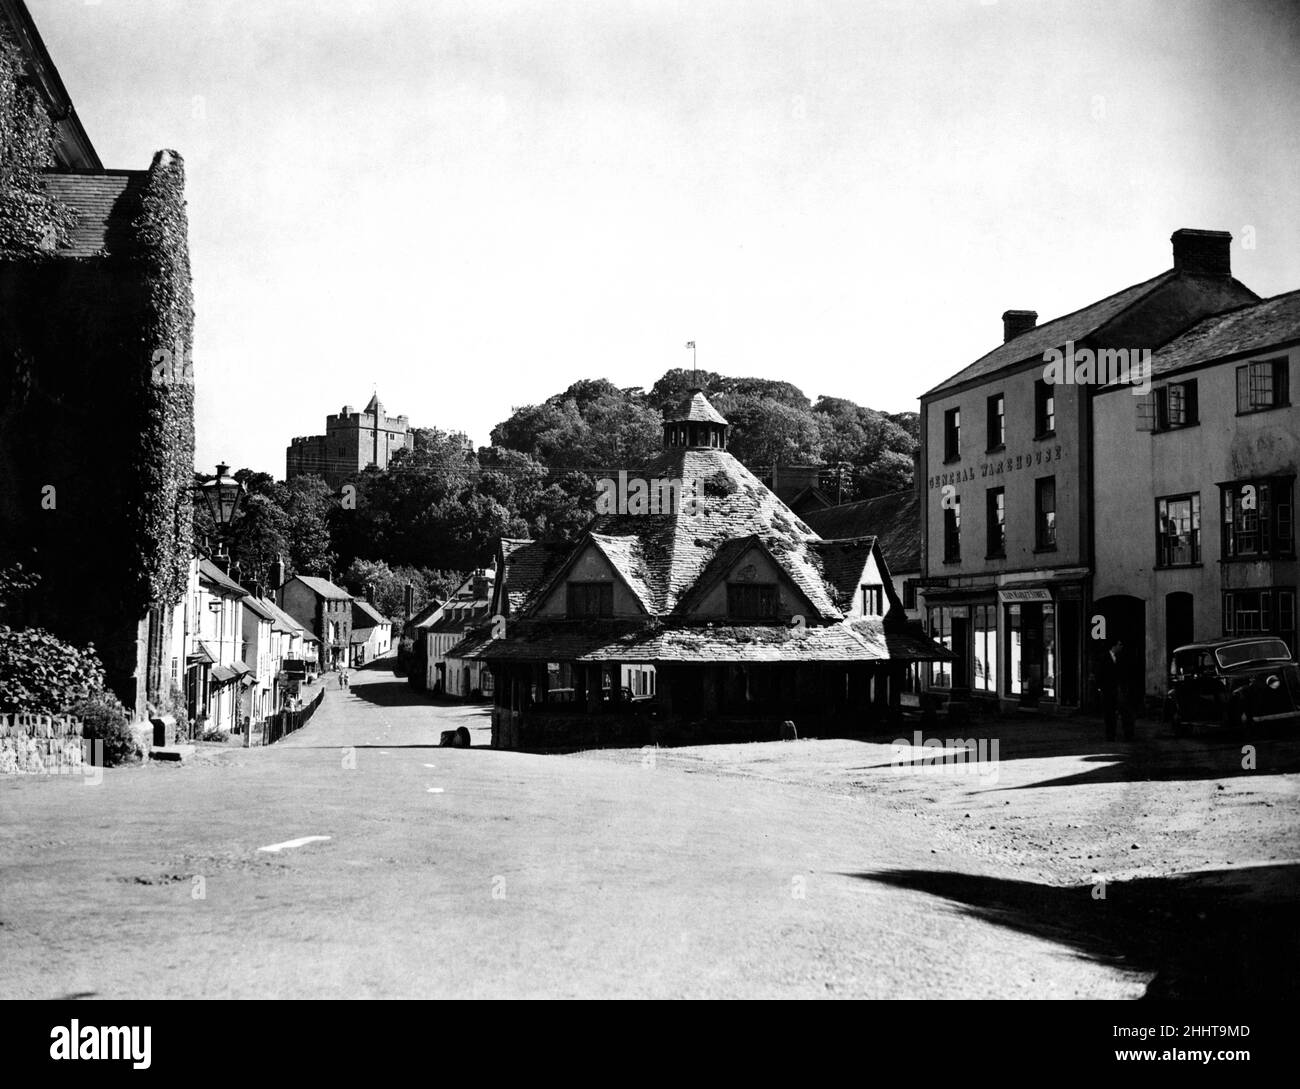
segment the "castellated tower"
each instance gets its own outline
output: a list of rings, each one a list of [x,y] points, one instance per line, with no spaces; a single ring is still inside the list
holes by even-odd
[[[360,413],[350,405],[344,405],[339,413],[326,416],[326,435],[295,437],[286,452],[286,479],[308,474],[320,475],[333,490],[338,490],[371,465],[384,469],[399,449],[414,449],[414,438],[407,415],[388,416],[376,393]]]

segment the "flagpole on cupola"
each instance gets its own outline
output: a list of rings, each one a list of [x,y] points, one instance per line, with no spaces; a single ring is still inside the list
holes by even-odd
[[[686,347],[692,351],[693,388],[698,388],[698,374],[696,362],[696,343],[694,340],[687,342]]]

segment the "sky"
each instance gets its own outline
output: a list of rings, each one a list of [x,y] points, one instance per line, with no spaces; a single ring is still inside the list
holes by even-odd
[[[839,395],[884,411],[916,410],[918,395],[1000,343],[1003,310],[1034,309],[1045,322],[1171,267],[1170,234],[1183,227],[1231,230],[1233,274],[1262,297],[1300,288],[1300,6],[1287,0],[845,0],[529,0],[26,0],[104,165],[143,170],[160,147],[185,157],[196,314],[197,460],[284,474],[284,450],[293,436],[324,433],[324,417],[379,393],[388,413],[488,442],[492,425],[586,377],[646,388],[671,367],[690,365],[693,339],[701,369],[792,381],[810,397]]]

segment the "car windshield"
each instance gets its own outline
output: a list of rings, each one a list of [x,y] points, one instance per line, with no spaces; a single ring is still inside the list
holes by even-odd
[[[1228,668],[1256,661],[1290,661],[1291,655],[1285,643],[1277,639],[1262,640],[1235,644],[1216,649],[1215,654],[1221,668]]]

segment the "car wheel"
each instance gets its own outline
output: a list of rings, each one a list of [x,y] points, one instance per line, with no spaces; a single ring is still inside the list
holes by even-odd
[[[1170,721],[1174,735],[1178,737],[1185,737],[1191,735],[1191,726],[1185,719],[1179,708],[1175,705],[1171,712]]]

